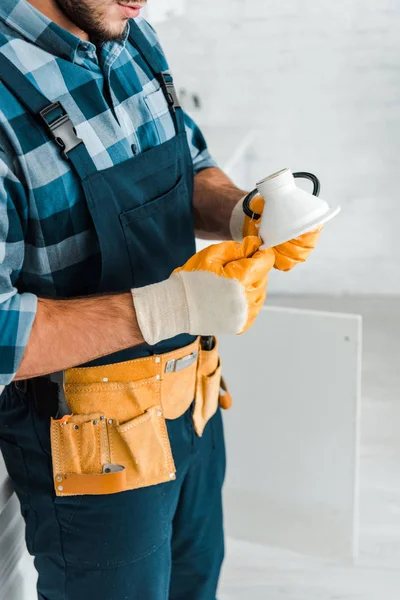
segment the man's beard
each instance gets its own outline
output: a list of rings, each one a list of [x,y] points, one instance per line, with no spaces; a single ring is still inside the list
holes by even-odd
[[[121,23],[121,31],[117,32],[113,31],[106,26],[105,20],[102,11],[96,8],[96,0],[55,0],[56,3],[69,20],[89,35],[90,40],[94,43],[99,43],[123,39],[126,27],[123,27],[123,20]],[[110,6],[114,3],[110,1]]]

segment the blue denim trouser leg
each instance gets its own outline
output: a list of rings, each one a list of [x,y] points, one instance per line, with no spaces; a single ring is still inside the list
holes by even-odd
[[[113,495],[99,496],[55,497],[53,486],[48,419],[37,412],[30,397],[18,391],[12,385],[7,388],[0,398],[0,445],[8,471],[21,504],[21,510],[26,523],[26,538],[28,549],[35,557],[35,565],[39,573],[38,592],[40,600],[204,600],[215,600],[218,581],[224,551],[221,492],[225,471],[225,452],[220,410],[209,423],[201,440],[194,433],[190,411],[177,420],[168,422],[168,429],[177,470],[177,480],[170,483]]]

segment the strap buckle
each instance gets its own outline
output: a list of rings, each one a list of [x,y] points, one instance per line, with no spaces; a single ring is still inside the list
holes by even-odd
[[[179,99],[174,85],[172,76],[169,71],[158,73],[157,77],[166,99],[168,104],[172,110],[174,110],[181,107]]]
[[[75,129],[71,120],[61,103],[57,101],[57,102],[51,104],[39,112],[42,119],[45,123],[51,135],[62,150],[63,157],[68,158],[68,153],[84,141],[77,136]],[[49,118],[54,111],[56,113],[54,121]]]
[[[165,372],[168,373],[177,372],[182,370],[190,366],[197,361],[198,356],[198,352],[196,351],[191,354],[180,359],[174,359],[167,362],[166,365]]]

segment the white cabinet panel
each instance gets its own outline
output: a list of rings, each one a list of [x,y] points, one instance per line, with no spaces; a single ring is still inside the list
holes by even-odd
[[[231,537],[256,541],[318,555],[341,557],[351,557],[357,554],[358,530],[358,468],[361,379],[361,320],[359,316],[265,307],[251,331],[235,339],[223,336],[220,341],[223,371],[234,400],[234,407],[224,415],[227,441],[228,471],[225,494],[227,531]]]

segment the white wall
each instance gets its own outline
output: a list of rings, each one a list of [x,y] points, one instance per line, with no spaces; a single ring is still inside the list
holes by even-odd
[[[254,180],[286,165],[296,170],[312,170],[322,178],[324,196],[333,203],[340,202],[344,209],[341,217],[326,229],[318,251],[307,265],[288,276],[278,274],[273,283],[273,290],[306,293],[328,293],[400,294],[400,283],[396,235],[400,228],[400,198],[397,173],[400,162],[400,5],[397,0],[254,0],[189,0],[185,17],[157,26],[179,85],[200,94],[205,106],[196,116],[201,123],[235,126],[238,122],[259,130],[259,137],[253,173]]]

